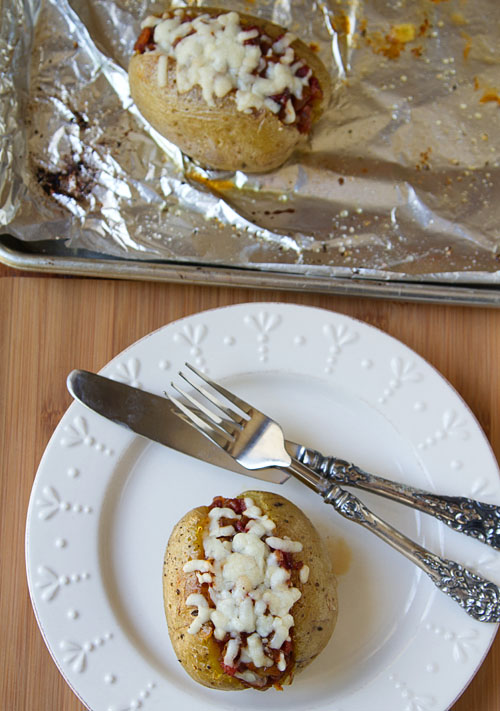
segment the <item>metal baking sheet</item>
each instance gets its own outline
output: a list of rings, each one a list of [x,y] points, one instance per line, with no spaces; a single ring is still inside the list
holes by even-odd
[[[65,250],[61,253],[53,243],[23,243],[4,235],[0,240],[0,261],[16,269],[54,274],[146,281],[187,283],[211,286],[227,286],[343,295],[414,302],[491,307],[500,307],[500,290],[482,285],[468,285],[452,286],[448,284],[404,282],[393,280],[381,280],[351,277],[324,277],[316,275],[296,275],[284,272],[266,271],[243,268],[213,267],[201,265],[155,261],[151,262],[106,258],[90,252],[74,250]]]
[[[175,272],[195,281],[201,270],[227,282],[318,290],[374,291],[429,295],[442,287],[449,301],[474,291],[493,298],[499,281],[500,225],[500,4],[484,0],[367,0],[220,2],[218,6],[261,14],[293,30],[316,49],[331,72],[333,101],[310,141],[279,170],[258,176],[207,172],[189,160],[145,124],[129,97],[126,68],[140,21],[151,7],[147,2],[87,0],[13,0],[2,5],[0,83],[4,100],[0,108],[0,227],[18,243],[16,248],[2,241],[0,260],[18,266],[74,272],[76,262],[109,277],[134,272],[134,278],[172,278]],[[37,245],[53,243],[51,267],[43,248],[37,253]]]

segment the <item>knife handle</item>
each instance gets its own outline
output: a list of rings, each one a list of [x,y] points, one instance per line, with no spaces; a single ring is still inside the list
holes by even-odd
[[[500,551],[500,507],[463,497],[438,495],[368,473],[350,462],[334,457],[326,457],[317,451],[300,446],[295,457],[301,462],[329,481],[339,484],[359,488],[393,500],[433,516],[454,530],[472,537]]]

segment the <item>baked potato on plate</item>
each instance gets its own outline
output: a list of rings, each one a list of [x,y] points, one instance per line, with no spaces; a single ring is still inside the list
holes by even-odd
[[[165,554],[163,577],[164,602],[169,634],[178,659],[191,677],[204,686],[220,690],[266,689],[286,685],[320,653],[331,637],[337,618],[336,584],[329,557],[314,526],[298,507],[278,494],[259,491],[248,491],[233,499],[215,498],[210,506],[199,506],[186,513],[172,531]]]

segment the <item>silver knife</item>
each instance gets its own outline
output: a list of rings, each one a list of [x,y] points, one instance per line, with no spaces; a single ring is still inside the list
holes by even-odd
[[[84,370],[74,370],[67,377],[67,386],[70,394],[77,400],[97,413],[135,433],[211,464],[242,474],[274,483],[284,483],[290,476],[278,468],[250,471],[242,467],[229,455],[178,417],[171,402],[165,397],[159,396]],[[360,488],[396,501],[433,516],[453,529],[466,534],[500,550],[500,507],[463,497],[438,495],[368,473],[350,462],[334,457],[327,457],[316,451],[287,440],[285,444],[289,454],[327,479],[342,485]]]
[[[216,466],[231,470],[237,473],[275,483],[283,483],[291,476],[278,469],[264,469],[252,473],[238,464],[233,458],[185,423],[175,414],[173,406],[168,399],[84,370],[74,370],[67,376],[67,387],[72,397],[97,413],[137,434]]]

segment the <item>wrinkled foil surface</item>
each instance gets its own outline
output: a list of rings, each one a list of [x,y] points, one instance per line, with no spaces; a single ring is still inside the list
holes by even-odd
[[[114,257],[279,270],[291,273],[497,284],[500,262],[500,3],[492,0],[272,0],[216,3],[218,7],[259,14],[284,26],[315,48],[332,75],[333,102],[307,142],[283,167],[264,176],[204,171],[158,134],[142,118],[130,98],[126,69],[141,22],[155,5],[138,0],[3,0],[1,11],[0,62],[0,224],[4,231],[26,241],[61,240],[65,246]]]

